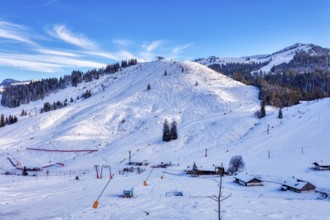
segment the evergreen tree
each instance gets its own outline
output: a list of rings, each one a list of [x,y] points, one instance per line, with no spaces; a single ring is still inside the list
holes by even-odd
[[[23,176],[27,176],[28,175],[27,168],[24,166],[22,174]]]
[[[262,100],[261,102],[261,106],[259,114],[259,118],[262,118],[266,116],[265,105],[265,100]]]
[[[282,108],[279,109],[278,118],[281,119],[283,118]]]
[[[49,102],[45,102],[47,103],[44,103],[43,112],[48,112],[52,110],[51,104]]]
[[[167,76],[167,71],[165,69],[164,76]]]
[[[5,118],[3,114],[1,114],[0,125],[0,127],[4,127],[6,124]]]
[[[90,90],[86,90],[86,92],[81,96],[86,99],[92,96],[92,94]]]
[[[122,68],[124,68],[128,66],[128,64],[127,60],[122,60],[121,65]]]
[[[194,163],[192,169],[192,175],[194,176],[198,176],[198,168],[195,162]]]
[[[167,119],[165,119],[163,126],[163,141],[169,142],[171,140],[171,136],[169,126]]]
[[[147,90],[151,90],[151,85],[149,83],[147,86]]]
[[[177,125],[176,121],[173,121],[171,125],[170,133],[171,137],[171,140],[174,140],[178,138],[177,129]]]

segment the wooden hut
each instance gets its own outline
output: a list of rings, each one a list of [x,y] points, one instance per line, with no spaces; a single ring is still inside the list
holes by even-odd
[[[241,173],[235,176],[234,177],[235,180],[233,181],[241,185],[246,186],[262,186],[262,180],[254,176],[250,175],[249,175],[246,173]]]
[[[128,164],[128,165],[137,166],[147,166],[149,164],[147,160],[145,160],[141,162],[131,162],[131,160]]]
[[[293,179],[286,180],[282,185],[281,190],[284,191],[291,190],[291,191],[299,193],[303,191],[315,191],[316,186],[315,186],[312,184],[310,182],[298,179],[292,178]]]
[[[326,170],[330,170],[330,165],[328,164],[324,164],[323,162],[317,163],[319,162],[315,162],[313,163],[314,167],[314,170],[320,170],[318,171]]]

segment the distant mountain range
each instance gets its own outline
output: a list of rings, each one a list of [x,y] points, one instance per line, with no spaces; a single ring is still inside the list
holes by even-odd
[[[212,56],[207,58],[201,58],[194,60],[197,62],[207,66],[226,75],[232,75],[236,72],[239,72],[243,74],[258,74],[279,73],[283,73],[290,70],[299,73],[305,73],[317,70],[323,70],[330,71],[330,49],[321,47],[313,44],[307,44],[297,43],[293,45],[273,53],[272,54],[248,56],[239,58],[229,58]]]

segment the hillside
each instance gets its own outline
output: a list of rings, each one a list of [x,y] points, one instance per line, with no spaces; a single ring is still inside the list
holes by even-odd
[[[229,123],[231,117],[229,113],[243,112],[252,117],[246,122],[245,118],[241,120],[248,124],[242,129],[241,134],[229,134],[218,141],[226,143],[247,132],[249,128],[256,121],[252,116],[259,106],[256,97],[256,89],[234,81],[228,77],[222,76],[198,64],[190,62],[175,63],[168,61],[143,64],[128,68],[117,74],[89,83],[63,90],[42,100],[16,109],[16,114],[20,113],[22,109],[29,109],[33,117],[22,118],[18,124],[1,129],[1,135],[5,135],[15,129],[16,135],[9,137],[2,144],[12,143],[19,139],[18,146],[61,149],[66,148],[79,149],[90,148],[104,150],[109,150],[108,144],[126,145],[135,141],[136,137],[145,136],[149,139],[148,144],[161,145],[162,125],[166,117],[169,121],[176,120],[180,126],[181,133],[180,144],[197,147],[195,141],[191,136],[200,136],[207,138],[203,132],[208,123],[213,123],[223,118],[225,123]],[[85,89],[91,89],[93,96],[89,99],[84,101],[80,100],[64,109],[39,115],[39,110],[44,102],[52,103],[80,95]],[[83,140],[77,147],[76,138]],[[151,91],[146,90],[149,83],[151,87]],[[246,104],[245,109],[240,108],[242,104]],[[124,136],[126,144],[116,142],[123,142]],[[140,147],[145,147],[145,141]],[[211,145],[217,146],[217,141]],[[198,123],[201,119],[205,123]],[[164,76],[166,70],[168,75]],[[42,162],[38,157],[37,161]],[[194,85],[198,82],[198,86]]]
[[[266,107],[267,117],[260,120],[253,115],[259,108],[258,91],[255,87],[247,86],[197,63],[186,61],[157,61],[128,67],[115,74],[103,76],[97,80],[61,90],[41,100],[14,108],[0,107],[0,112],[7,115],[15,113],[19,118],[17,123],[0,128],[0,172],[12,171],[13,167],[7,157],[28,167],[40,167],[62,162],[64,166],[55,166],[45,169],[36,176],[0,176],[0,192],[1,198],[0,219],[140,219],[216,219],[216,203],[207,197],[217,193],[217,176],[202,176],[193,178],[184,174],[184,170],[195,162],[202,169],[213,169],[223,163],[227,169],[230,158],[235,155],[241,155],[246,163],[245,172],[259,176],[268,181],[261,187],[246,187],[235,184],[232,176],[224,176],[224,193],[233,195],[223,203],[222,215],[226,219],[325,219],[330,217],[328,199],[319,200],[319,193],[305,193],[281,192],[279,183],[293,176],[310,181],[320,190],[330,193],[329,182],[330,175],[328,171],[318,172],[310,169],[313,162],[328,159],[324,156],[330,153],[327,129],[330,122],[329,106],[330,99],[324,99],[317,102],[306,102],[296,106],[283,109],[284,119],[277,119],[277,108]],[[92,209],[93,203],[107,182],[108,178],[96,179],[94,165],[110,165],[115,176],[99,201],[99,209]],[[77,97],[87,90],[91,90],[92,96],[87,99],[77,99],[64,108],[40,114],[39,110],[45,102],[54,102]],[[128,151],[132,151],[132,161],[148,160],[149,164],[141,174],[132,173],[118,174],[122,169],[128,167]],[[167,142],[162,141],[163,123],[165,119],[178,122],[178,139]],[[99,150],[92,153],[68,153],[31,151],[26,148],[34,148],[52,150]],[[162,162],[175,164],[167,169],[155,169],[148,180],[148,186],[143,186],[143,182],[152,170],[151,166]],[[135,199],[120,199],[121,192],[134,187]],[[184,197],[166,197],[166,193],[175,190],[183,191]],[[23,109],[28,110],[29,116],[18,116]],[[73,180],[78,174],[80,181]],[[205,148],[209,154],[205,158]],[[147,90],[148,83],[152,89]],[[104,175],[109,175],[107,170]]]
[[[302,100],[307,101],[328,97],[330,96],[330,49],[324,48],[311,44],[296,44],[278,51],[269,55],[259,55],[240,58],[223,58],[211,57],[207,59],[197,59],[196,61],[245,84],[257,86],[260,91],[259,98],[265,101],[267,104],[278,107],[282,107],[291,106],[297,104]]]
[[[234,70],[244,74],[248,73],[253,74],[266,74],[271,73],[284,72],[288,69],[293,69],[299,72],[309,72],[317,70],[329,70],[330,66],[329,60],[330,50],[313,44],[304,44],[298,43],[280,50],[271,54],[249,56],[238,58],[213,57],[196,59],[197,62],[210,67],[213,69],[218,70],[226,75],[232,75]]]

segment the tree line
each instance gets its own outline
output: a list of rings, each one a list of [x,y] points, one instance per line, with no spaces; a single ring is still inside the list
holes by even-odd
[[[1,114],[0,119],[0,127],[4,127],[4,126],[16,123],[18,121],[16,116],[14,115],[10,115],[7,117],[4,116],[4,114]]]
[[[90,70],[84,73],[80,71],[72,71],[71,75],[66,75],[62,77],[58,78],[52,78],[44,79],[37,81],[32,81],[26,84],[23,84],[6,86],[1,99],[1,105],[13,108],[20,106],[22,104],[27,104],[32,101],[36,101],[42,99],[53,92],[71,86],[77,87],[78,84],[84,82],[89,82],[99,78],[100,76],[108,74],[113,74],[117,72],[122,68],[137,64],[137,59],[131,59],[129,60],[124,60],[120,63],[109,64],[105,68],[95,69]]]
[[[209,67],[213,69],[233,78],[234,79],[248,85],[252,85],[259,88],[259,99],[264,100],[265,104],[280,107],[284,107],[298,104],[300,100],[313,100],[328,97],[330,96],[330,50],[316,46],[312,46],[312,50],[309,52],[302,51],[297,53],[290,62],[278,65],[271,68],[271,72],[267,74],[265,72],[257,71],[259,68],[268,63],[254,63],[248,64],[232,63],[224,65],[214,64]]]

